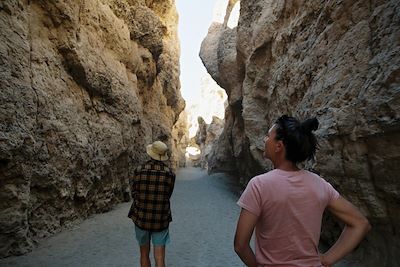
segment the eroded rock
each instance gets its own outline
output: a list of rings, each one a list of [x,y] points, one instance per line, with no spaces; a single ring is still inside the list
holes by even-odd
[[[315,162],[305,166],[319,172],[366,214],[373,224],[373,230],[357,254],[362,260],[359,266],[396,266],[400,264],[397,255],[400,251],[399,240],[396,234],[400,228],[399,220],[400,184],[397,178],[400,173],[400,147],[398,143],[400,135],[400,2],[393,0],[367,2],[363,1],[251,1],[241,1],[239,24],[237,28],[231,30],[222,24],[211,26],[207,37],[203,42],[200,55],[209,73],[227,91],[229,103],[226,114],[225,127],[214,149],[232,153],[225,156],[224,163],[217,163],[215,169],[238,173],[243,182],[269,167],[262,158],[263,137],[276,118],[285,113],[302,118],[316,116],[321,123],[317,133],[321,146]],[[330,240],[330,232],[325,232],[322,237]]]
[[[94,213],[107,211],[119,202],[129,200],[128,178],[135,166],[146,159],[145,146],[157,139],[165,141],[173,148],[172,161],[174,166],[182,165],[182,156],[179,141],[184,140],[183,125],[178,126],[172,131],[185,105],[179,91],[179,46],[177,36],[177,16],[173,1],[132,1],[128,0],[98,1],[42,1],[6,0],[0,2],[0,76],[1,80],[0,145],[0,256],[26,253],[34,242]]]

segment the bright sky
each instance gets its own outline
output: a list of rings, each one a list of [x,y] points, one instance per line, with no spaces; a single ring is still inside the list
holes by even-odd
[[[180,77],[181,81],[181,92],[183,97],[186,101],[187,106],[188,106],[200,97],[200,81],[206,70],[201,61],[199,54],[201,43],[207,34],[208,28],[212,23],[214,6],[218,0],[176,0],[176,4],[179,15],[179,24],[178,32],[180,41],[181,49],[180,69],[181,73]]]
[[[201,43],[206,36],[209,28],[212,22],[223,23],[229,0],[204,0],[200,1],[186,0],[176,0],[176,5],[179,16],[178,32],[180,41],[181,52],[180,63],[180,69],[181,93],[186,102],[186,111],[188,112],[189,132],[189,137],[195,136],[198,126],[197,116],[202,116],[206,123],[210,124],[214,115],[222,119],[224,118],[224,104],[227,96],[224,90],[220,88],[207,72],[199,56]],[[239,0],[234,7],[227,23],[228,27],[233,28],[237,26],[239,16],[240,4]]]

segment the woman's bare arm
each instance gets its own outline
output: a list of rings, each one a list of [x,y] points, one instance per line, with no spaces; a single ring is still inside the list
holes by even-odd
[[[324,266],[331,266],[353,250],[361,241],[369,230],[372,228],[365,216],[352,204],[341,196],[336,200],[332,201],[332,203],[328,205],[328,210],[332,213],[343,222],[346,224],[339,238],[336,242],[326,253],[321,255],[321,261]]]
[[[235,251],[241,259],[247,266],[252,267],[257,267],[257,264],[255,256],[250,246],[250,242],[258,217],[250,212],[242,208],[238,221],[235,235],[234,246]]]

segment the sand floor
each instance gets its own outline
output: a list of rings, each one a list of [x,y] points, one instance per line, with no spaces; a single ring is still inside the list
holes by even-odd
[[[207,175],[205,171],[195,168],[185,168],[178,171],[175,190],[171,200],[173,221],[170,226],[171,243],[166,247],[166,262],[168,267],[229,267],[244,266],[233,250],[233,240],[236,223],[240,210],[236,203],[239,196],[239,189],[228,177],[222,174]],[[134,237],[134,226],[130,219],[126,217],[131,203],[124,203],[117,206],[110,212],[93,216],[82,223],[42,241],[32,252],[22,256],[6,258],[0,261],[0,266],[132,266],[139,266],[139,249]],[[342,267],[347,265],[338,264],[334,266]]]
[[[187,267],[216,266],[243,266],[233,250],[233,237],[239,210],[236,204],[239,195],[233,193],[234,189],[226,176],[219,174],[208,176],[205,171],[195,168],[181,169],[177,174],[176,186],[171,200],[173,221],[170,226],[171,243],[166,247],[166,260],[167,266]],[[32,252],[22,256],[6,258],[0,261],[0,266],[139,266],[139,249],[134,237],[134,225],[126,216],[131,203],[124,203],[117,206],[110,212],[96,215],[73,227],[43,241]]]

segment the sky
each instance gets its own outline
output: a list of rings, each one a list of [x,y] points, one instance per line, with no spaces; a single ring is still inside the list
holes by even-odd
[[[207,124],[211,123],[214,116],[224,119],[225,107],[227,96],[224,90],[218,86],[218,85],[207,72],[199,56],[200,49],[202,41],[207,35],[208,29],[213,22],[223,23],[229,0],[203,0],[199,1],[191,0],[176,0],[176,5],[179,16],[178,32],[181,50],[180,63],[180,69],[181,93],[186,102],[186,110],[188,117],[189,137],[193,137],[196,133],[198,128],[198,116],[202,117]],[[239,15],[240,5],[240,1],[234,6],[226,25],[231,29],[237,26]]]
[[[178,31],[181,49],[180,67],[181,73],[180,77],[181,83],[181,94],[186,101],[186,105],[188,106],[200,97],[200,81],[202,76],[207,72],[199,56],[199,53],[202,40],[206,37],[209,27],[213,19],[213,13],[214,7],[218,0],[176,0],[176,6],[178,11],[179,19]]]

